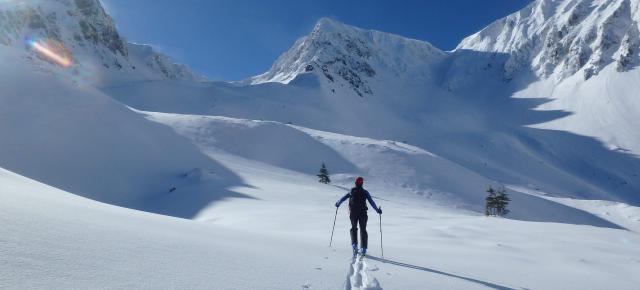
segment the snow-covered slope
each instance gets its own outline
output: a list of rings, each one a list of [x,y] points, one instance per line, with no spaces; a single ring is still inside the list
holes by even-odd
[[[640,115],[640,106],[636,86],[640,81],[640,75],[637,68],[640,56],[639,24],[640,18],[639,10],[640,0],[589,1],[550,1],[537,0],[522,10],[493,23],[481,31],[463,40],[456,49],[459,54],[470,50],[476,53],[496,55],[500,61],[491,63],[499,67],[505,80],[519,81],[523,84],[510,92],[514,97],[522,98],[549,99],[535,109],[545,111],[566,111],[568,116],[530,125],[539,128],[566,131],[596,138],[611,150],[636,155],[640,154],[640,137],[635,123]],[[630,176],[638,176],[636,170],[631,170]],[[535,79],[527,77],[532,72]]]
[[[607,148],[612,151],[623,153],[636,158],[640,155],[640,132],[637,125],[640,114],[640,99],[637,94],[640,82],[640,70],[636,69],[623,73],[617,72],[615,65],[611,64],[603,69],[599,74],[593,77],[588,82],[583,82],[580,76],[574,76],[556,85],[552,80],[544,80],[533,84],[524,90],[517,92],[514,96],[518,98],[533,98],[543,95],[550,97],[551,101],[541,105],[536,109],[545,111],[558,110],[570,112],[567,117],[552,120],[539,124],[531,125],[537,128],[567,131],[586,136],[597,138]],[[629,175],[634,176],[640,175],[637,171],[631,170]]]
[[[0,247],[0,288],[7,289],[133,288],[160,289],[282,289],[295,288],[310,283],[319,288],[334,289],[344,283],[344,270],[349,262],[330,250],[316,251],[320,240],[285,239],[268,231],[252,232],[218,226],[130,210],[93,201],[53,188],[0,168],[0,221],[2,221]],[[323,240],[321,248],[327,248]]]
[[[292,176],[301,173],[315,175],[322,162],[331,169],[333,183],[346,188],[350,186],[355,176],[366,176],[368,187],[374,188],[376,197],[386,200],[409,199],[420,204],[427,203],[474,215],[482,213],[484,197],[481,188],[496,183],[466,168],[417,147],[399,142],[350,136],[326,132],[270,121],[245,120],[211,116],[183,115],[149,112],[142,112],[150,119],[170,126],[200,147],[204,153],[217,160],[225,160],[229,167],[234,167],[233,163],[254,164],[259,167],[267,165],[272,168],[287,169]],[[530,221],[539,221],[590,225],[608,227],[623,227],[632,230],[640,230],[640,225],[634,216],[619,216],[612,221],[597,210],[593,213],[550,201],[545,192],[525,187],[510,186],[510,194],[513,201],[511,218]],[[225,209],[214,205],[216,212],[206,208],[198,215],[201,219],[212,214],[219,217]]]
[[[86,197],[115,204],[138,208],[142,208],[151,201],[168,194],[170,189],[179,185],[186,187],[190,185],[193,192],[200,192],[199,185],[211,189],[216,188],[216,193],[204,194],[200,193],[198,198],[184,194],[185,200],[209,201],[225,197],[227,193],[223,188],[241,183],[233,173],[201,154],[198,149],[187,140],[164,127],[148,121],[126,107],[91,87],[74,85],[73,76],[61,71],[54,75],[49,72],[37,72],[16,53],[0,49],[0,105],[0,163],[2,167],[45,183]],[[196,213],[199,205],[193,201],[191,209],[172,208],[174,215],[189,217]],[[213,178],[192,177],[188,173],[195,170],[213,173]]]
[[[633,289],[639,282],[636,274],[640,266],[639,237],[635,233],[613,229],[549,223],[536,223],[463,215],[410,199],[377,197],[383,207],[384,259],[380,257],[378,223],[372,216],[369,225],[371,256],[360,262],[351,260],[348,245],[348,212],[344,207],[339,211],[332,248],[327,247],[334,213],[330,206],[345,190],[317,183],[310,175],[297,174],[225,154],[221,160],[252,186],[233,189],[252,198],[229,199],[216,203],[197,222],[124,209],[82,198],[0,169],[0,220],[3,225],[0,229],[0,287],[24,289],[116,288],[190,289],[425,289],[548,289],[560,286],[564,289]],[[382,189],[372,185],[372,193]]]

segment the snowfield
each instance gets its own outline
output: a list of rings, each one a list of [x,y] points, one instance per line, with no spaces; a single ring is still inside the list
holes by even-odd
[[[228,153],[272,166],[312,175],[316,174],[320,163],[326,163],[334,174],[333,183],[348,189],[356,176],[361,175],[370,177],[369,185],[381,186],[386,196],[418,197],[419,202],[427,202],[465,212],[482,213],[485,194],[477,189],[491,185],[500,186],[495,182],[483,177],[461,166],[420,148],[399,142],[351,136],[327,132],[271,121],[261,121],[211,116],[190,115],[150,112],[140,112],[151,120],[168,125],[198,145],[204,153],[221,162]],[[576,208],[549,198],[549,194],[526,186],[510,185],[513,201],[511,218],[532,221],[541,221],[580,224],[618,228],[637,229],[640,224],[633,216],[622,217],[612,222],[608,216],[580,207]],[[633,212],[637,212],[639,208],[631,206]],[[226,166],[232,168],[235,161]]]
[[[414,197],[389,196],[384,187],[372,185],[369,189],[383,209],[383,238],[385,258],[381,258],[377,216],[369,214],[370,255],[360,263],[352,261],[349,247],[347,210],[343,206],[338,213],[333,248],[328,247],[333,215],[333,202],[345,192],[342,188],[319,184],[313,176],[293,173],[231,155],[219,155],[219,160],[240,175],[250,186],[232,189],[250,198],[230,198],[209,207],[193,221],[126,209],[90,200],[53,188],[4,170],[0,174],[0,196],[3,201],[0,211],[0,253],[0,287],[14,289],[36,288],[43,289],[93,288],[200,289],[557,289],[632,289],[640,282],[636,274],[640,266],[640,238],[637,233],[619,229],[552,223],[530,222],[485,217],[431,205]]]
[[[640,74],[639,0],[538,0],[462,41],[455,51],[443,52],[427,42],[350,26],[328,18],[320,19],[309,35],[300,39],[262,75],[232,83],[209,81],[147,46],[125,42],[99,0],[0,1],[0,289],[625,289],[637,289],[640,284],[640,135],[637,130],[640,104],[637,92]],[[347,205],[336,210],[333,204],[351,188],[356,176],[365,176],[365,185],[384,213],[369,212],[369,252],[362,260],[351,257]],[[484,202],[487,186],[505,186],[512,201],[506,218],[484,217]],[[322,163],[327,165],[333,183],[319,184],[316,176]],[[335,216],[335,232],[329,245]]]

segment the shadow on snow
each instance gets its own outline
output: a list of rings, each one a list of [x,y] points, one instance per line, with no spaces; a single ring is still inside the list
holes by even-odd
[[[418,270],[450,277],[459,279],[478,284],[491,288],[501,290],[515,290],[515,288],[512,288],[493,283],[472,278],[454,274],[441,271],[425,267],[399,262],[393,260],[376,257],[367,255],[367,258],[373,260],[380,262],[389,264],[405,268]]]

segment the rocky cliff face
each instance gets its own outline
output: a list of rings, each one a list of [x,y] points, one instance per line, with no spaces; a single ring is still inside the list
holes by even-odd
[[[149,79],[201,79],[183,66],[175,64],[167,57],[154,51],[148,46],[141,46],[127,43],[120,35],[112,19],[106,12],[98,0],[33,0],[16,2],[12,1],[0,3],[0,48],[5,47],[25,48],[26,57],[38,61],[47,61],[47,58],[40,55],[30,47],[28,43],[40,43],[44,45],[53,46],[58,53],[62,52],[72,60],[72,69],[78,69],[82,67],[92,67],[91,71],[95,74],[124,74],[134,79],[138,78]],[[137,52],[133,54],[129,53],[132,48]]]
[[[103,65],[121,67],[120,63],[128,54],[126,44],[120,36],[112,20],[103,9],[98,0],[48,0],[46,1],[34,1],[14,3],[10,2],[0,6],[0,42],[4,45],[19,45],[26,39],[56,41],[62,43],[73,52],[78,54],[90,52],[98,54],[103,60]]]
[[[506,80],[512,78],[514,74],[529,69],[539,76],[545,78],[554,76],[560,80],[578,73],[588,80],[609,64],[616,63],[617,71],[626,71],[638,64],[638,53],[640,46],[638,19],[640,19],[638,8],[640,1],[630,0],[537,0],[525,8],[493,23],[481,31],[463,40],[456,49],[461,50],[470,50],[508,54],[508,59],[503,65]]]
[[[120,54],[126,56],[127,52],[124,41],[120,37],[112,20],[105,12],[103,8],[97,0],[74,0],[75,5],[78,18],[80,18],[78,25],[80,28],[82,35],[81,39],[94,45],[103,45],[108,48],[111,52]],[[77,15],[70,14],[70,16],[75,16]],[[74,13],[73,9],[70,13]]]

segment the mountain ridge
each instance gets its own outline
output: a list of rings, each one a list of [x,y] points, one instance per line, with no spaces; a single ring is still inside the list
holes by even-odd
[[[428,65],[440,61],[446,54],[426,41],[417,40],[379,31],[362,29],[342,23],[327,17],[322,17],[316,24],[310,34],[297,40],[290,50],[284,53],[275,61],[270,70],[260,75],[245,80],[244,84],[259,84],[269,82],[276,82],[287,84],[301,74],[314,72],[329,83],[344,82],[349,86],[360,96],[373,94],[371,83],[379,72],[383,71],[399,76],[403,74],[411,74],[415,77],[428,77],[430,73]],[[421,59],[419,63],[413,62],[417,58]]]
[[[618,71],[628,71],[638,64],[638,51],[640,47],[639,29],[640,13],[638,12],[640,1],[634,0],[615,0],[609,1],[595,0],[536,0],[523,9],[496,21],[478,32],[462,40],[455,50],[464,49],[497,53],[506,53],[510,55],[504,66],[506,76],[510,77],[526,68],[529,64],[536,75],[543,78],[554,77],[560,81],[576,73],[581,73],[585,80],[597,74],[610,63],[615,63]]]
[[[104,82],[110,79],[138,79],[142,80],[161,79],[177,79],[201,81],[206,79],[192,72],[184,65],[176,64],[168,57],[149,46],[129,43],[121,37],[113,20],[107,13],[99,0],[34,0],[26,1],[0,3],[0,47],[10,47],[24,51],[24,57],[45,69],[56,69],[41,65],[52,60],[38,50],[37,46],[47,49],[58,55],[62,55],[73,74],[81,78],[91,75],[89,82]]]

